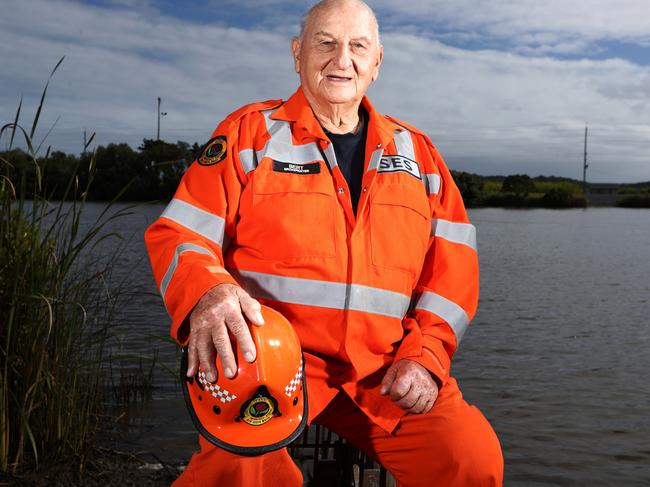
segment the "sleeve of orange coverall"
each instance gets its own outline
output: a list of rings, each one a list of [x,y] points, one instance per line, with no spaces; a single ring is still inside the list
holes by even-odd
[[[475,228],[470,223],[459,191],[447,167],[439,153],[426,137],[422,137],[418,146],[425,168],[425,176],[429,182],[430,201],[432,205],[432,228],[429,246],[415,293],[415,306],[403,323],[408,333],[399,348],[394,361],[406,358],[419,362],[436,377],[441,386],[448,380],[452,356],[477,309],[479,286],[479,271]]]
[[[238,155],[239,138],[245,123],[240,119],[233,120],[229,117],[217,127],[201,157],[190,166],[182,178],[173,198],[160,217],[145,231],[145,239],[155,279],[172,322],[170,334],[182,344],[186,343],[189,331],[185,320],[200,298],[211,288],[222,283],[237,283],[224,267],[223,251],[234,232],[239,200],[245,175],[242,171]],[[225,142],[225,155],[220,153],[223,139]],[[215,139],[217,143],[210,152],[206,152]]]

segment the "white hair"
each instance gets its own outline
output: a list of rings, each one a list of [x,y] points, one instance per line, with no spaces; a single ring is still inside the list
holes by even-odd
[[[316,3],[302,16],[300,24],[300,29],[299,38],[302,39],[304,32],[309,21],[312,16],[320,10],[328,6],[328,4],[334,3],[341,0],[321,0]],[[373,20],[376,27],[377,39],[378,44],[380,43],[379,38],[379,25],[376,17],[371,7],[367,5],[364,1],[360,0],[353,0],[357,3],[361,5],[366,8],[370,15]]]

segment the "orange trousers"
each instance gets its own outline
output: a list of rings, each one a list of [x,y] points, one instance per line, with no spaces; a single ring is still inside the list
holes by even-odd
[[[391,435],[369,420],[342,391],[314,421],[325,426],[368,454],[390,471],[401,487],[477,487],[502,485],[503,461],[500,444],[494,431],[479,410],[465,402],[455,380],[451,378],[441,391],[433,408],[426,414],[404,416]],[[201,452],[194,454],[184,473],[174,482],[173,487],[219,487],[301,487],[303,481],[301,473],[285,449],[256,457],[242,457],[222,450],[200,437]]]

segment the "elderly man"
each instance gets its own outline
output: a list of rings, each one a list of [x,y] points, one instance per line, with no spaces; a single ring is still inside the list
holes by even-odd
[[[311,421],[325,425],[382,463],[402,486],[480,486],[501,484],[503,464],[498,439],[480,411],[465,402],[449,370],[452,356],[476,308],[478,293],[478,265],[474,229],[469,223],[459,193],[441,156],[423,132],[394,118],[380,115],[365,96],[369,84],[377,79],[383,52],[373,11],[360,0],[325,0],[315,5],[305,16],[300,35],[291,45],[300,87],[287,101],[274,100],[246,105],[221,122],[201,155],[184,176],[172,202],[145,234],[154,273],[172,320],[172,336],[189,347],[188,377],[201,368],[210,382],[216,380],[215,353],[227,377],[234,377],[237,369],[229,336],[233,336],[249,363],[257,356],[244,316],[256,326],[263,326],[259,302],[270,305],[289,319],[299,335],[304,354]],[[242,457],[217,448],[201,437],[201,448],[175,485],[228,486],[300,486],[303,478],[285,449],[255,457]]]

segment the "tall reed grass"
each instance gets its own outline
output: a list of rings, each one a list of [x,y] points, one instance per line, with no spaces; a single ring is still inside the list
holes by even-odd
[[[49,201],[45,183],[50,147],[39,156],[43,142],[35,146],[34,139],[50,81],[62,62],[63,57],[50,73],[29,131],[21,123],[22,97],[13,121],[0,128],[0,140],[9,139],[9,150],[18,139],[24,140],[31,167],[18,166],[10,158],[0,158],[0,472],[13,472],[38,466],[40,462],[77,456],[80,467],[97,431],[105,378],[103,370],[107,354],[107,342],[115,308],[115,299],[108,284],[113,263],[112,257],[97,257],[93,251],[102,240],[120,237],[106,230],[107,223],[121,216],[122,211],[112,211],[110,204],[97,220],[87,226],[82,220],[87,195],[95,173],[95,157],[83,158],[75,170],[64,191],[64,201]],[[27,187],[27,170],[35,170],[34,187]],[[80,169],[87,175],[86,182],[80,185]]]

